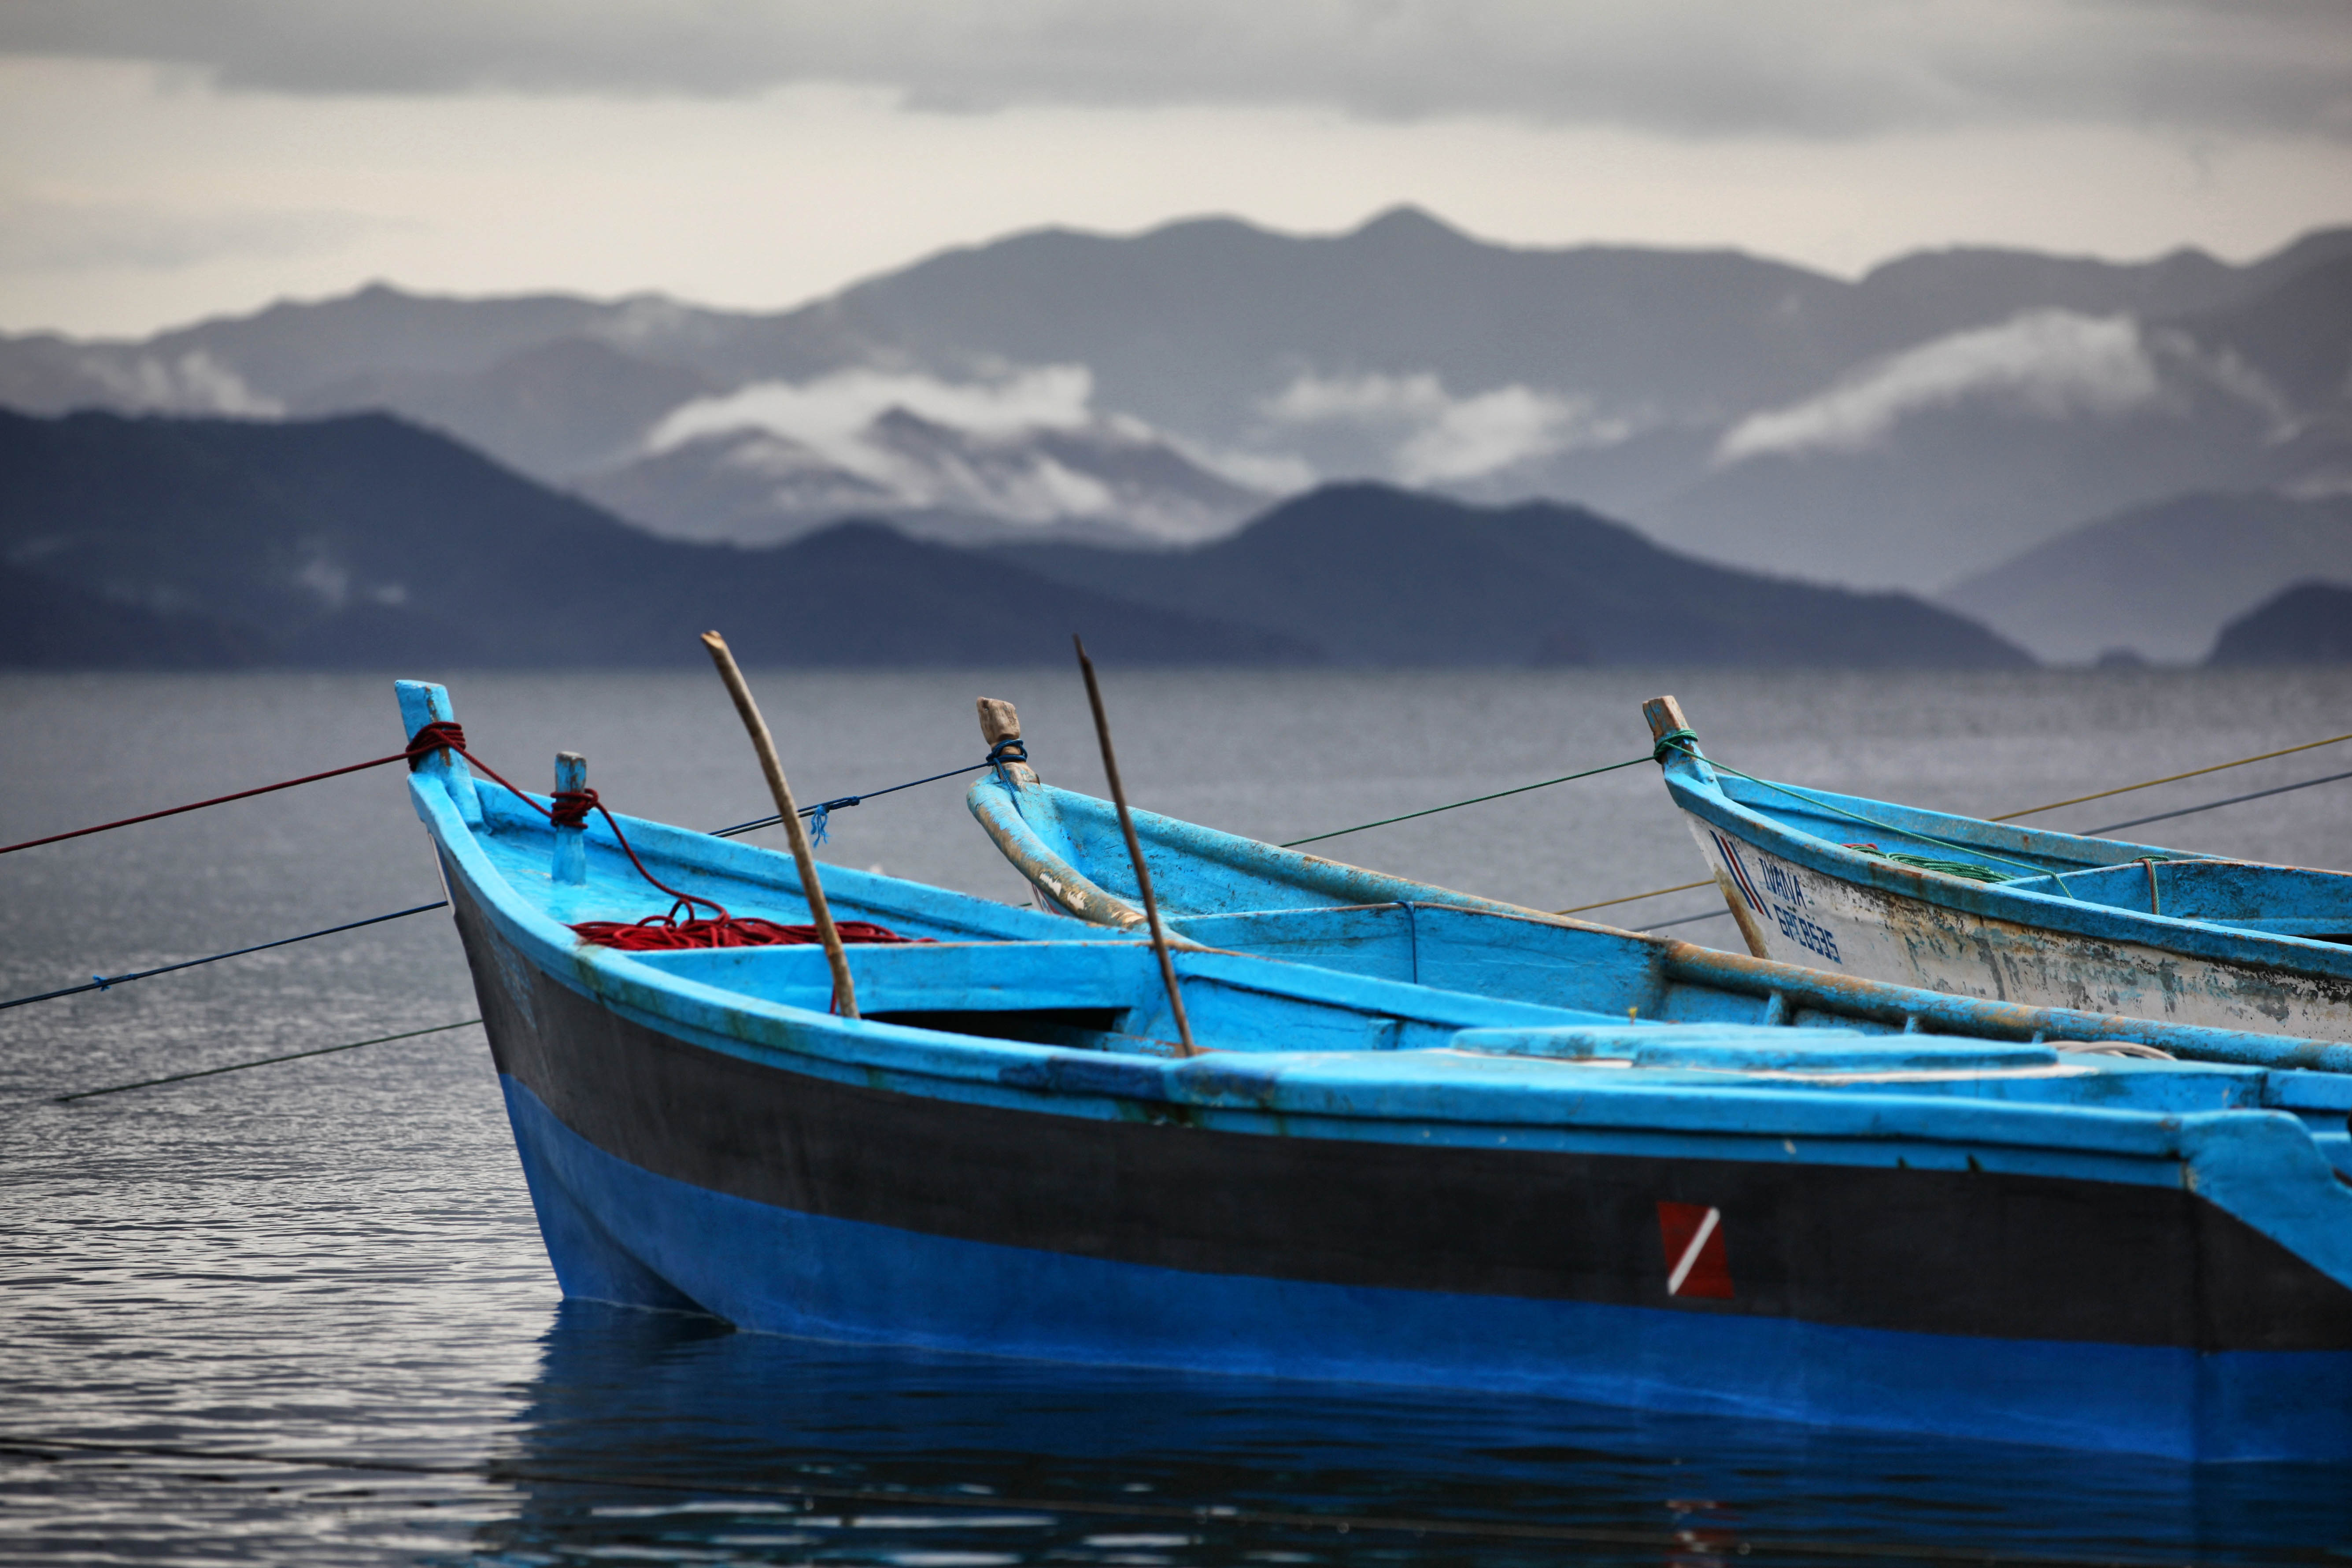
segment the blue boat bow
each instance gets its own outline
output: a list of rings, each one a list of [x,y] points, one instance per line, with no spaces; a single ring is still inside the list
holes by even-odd
[[[574,923],[628,919],[656,903],[604,825],[583,833],[584,880],[551,877],[563,830],[445,757],[412,774],[412,798],[435,843],[548,1251],[567,1295],[715,1314],[746,1328],[1057,1359],[1548,1394],[1594,1401],[2218,1458],[2352,1454],[2352,1191],[2341,1179],[2352,1078],[2243,1066],[2070,1054],[2022,1037],[1628,1020],[1621,1009],[1580,1007],[1190,945],[1175,960],[1203,1056],[1174,1058],[1154,960],[1133,938],[886,877],[823,869],[834,910],[935,942],[850,949],[864,1017],[832,1016],[824,956],[810,946],[630,952],[582,941]],[[760,919],[796,924],[807,911],[789,858],[624,816],[619,827],[661,880]],[[438,688],[407,687],[410,726],[450,714]]]

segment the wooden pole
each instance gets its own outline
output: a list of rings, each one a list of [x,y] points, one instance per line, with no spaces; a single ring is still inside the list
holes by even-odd
[[[1073,641],[1091,706],[1107,778],[1136,877],[1153,945],[1179,1035],[1180,1055],[1190,1058],[1200,1053],[1192,1033],[1147,866],[1133,823],[1116,761],[1112,740],[1095,670],[1080,638],[1074,634]]]
[[[710,655],[749,733],[786,832],[800,879],[832,972],[834,1010],[845,1017],[858,1018],[854,984],[844,945],[834,924],[811,847],[769,730],[727,644],[717,631],[704,633],[701,639]]]

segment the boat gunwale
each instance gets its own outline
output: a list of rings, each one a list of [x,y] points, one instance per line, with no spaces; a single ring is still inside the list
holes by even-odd
[[[1258,859],[1331,867],[1444,897],[1400,902],[1594,934],[1647,951],[1664,979],[1727,989],[1766,1003],[1778,993],[1794,1007],[1811,1002],[1825,1010],[1897,1026],[1915,1019],[1943,1033],[2153,1045],[2185,1058],[2273,1069],[2352,1072],[2352,1044],[1969,996],[1820,970],[1461,894],[1231,835],[1177,818],[1138,811],[1138,832],[1165,825],[1213,849],[1229,839],[1265,851]],[[968,806],[1018,870],[1028,871],[1005,841],[1022,839],[1024,854],[1083,880],[1086,871],[1066,863],[1020,812],[1020,794],[1047,791],[1058,812],[1063,800],[1108,810],[1098,798],[1045,784],[1023,784],[1018,794],[984,776],[968,791]],[[1181,933],[1188,919],[1226,919],[1300,910],[1375,909],[1379,904],[1278,906],[1260,910],[1200,911],[1171,918],[1171,934]],[[1893,864],[1856,856],[1867,865]]]
[[[1663,764],[1664,780],[1677,807],[1759,847],[1837,880],[1937,907],[2096,941],[2126,942],[2224,963],[2279,969],[2277,944],[2291,943],[2294,956],[2327,979],[2352,980],[2352,947],[2288,934],[2256,931],[2219,922],[2141,911],[2006,884],[1990,884],[1887,860],[1801,830],[1732,797],[1709,768],[1696,777],[1706,760],[1682,755]],[[1948,819],[1964,825],[1980,820],[1962,817]],[[2085,864],[2084,872],[2111,868]],[[2166,860],[2176,852],[2157,851]]]
[[[2216,1121],[2290,1138],[2324,1169],[2326,1163],[2294,1113],[2254,1105],[2193,1112],[1888,1093],[1876,1089],[1695,1084],[1646,1068],[1639,1081],[1561,1062],[1434,1051],[1216,1052],[1184,1060],[992,1039],[832,1015],[671,975],[621,952],[583,942],[503,879],[438,781],[417,774],[411,786],[420,814],[499,937],[559,984],[681,1043],[789,1071],[873,1083],[880,1074],[896,1092],[925,1093],[920,1082],[982,1087],[1045,1113],[1086,1114],[1087,1101],[1149,1100],[1205,1110],[1240,1110],[1276,1119],[1297,1136],[1293,1117],[1324,1118],[1366,1129],[1437,1122],[1467,1128],[1705,1137],[1849,1142],[1894,1152],[1898,1141],[2155,1163],[2140,1180],[2172,1180],[2163,1167],[2189,1158],[2198,1128]],[[1203,949],[1184,954],[1185,969],[1216,983],[1226,966],[1276,969],[1311,990],[1406,985],[1277,961]],[[1448,993],[1500,1010],[1528,1009],[1555,1018],[1560,1010]],[[1366,1093],[1389,1102],[1373,1110],[1353,1101]]]

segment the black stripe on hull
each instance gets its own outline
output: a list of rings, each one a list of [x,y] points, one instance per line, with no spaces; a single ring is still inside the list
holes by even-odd
[[[1121,1100],[1117,1120],[1008,1109],[835,1081],[702,1048],[628,1021],[541,973],[499,939],[461,889],[456,906],[497,1063],[588,1142],[639,1168],[710,1190],[795,1211],[943,1237],[1200,1272],[1418,1290],[1667,1308],[1925,1333],[2221,1350],[2352,1350],[2352,1292],[2226,1212],[2179,1188],[2004,1173],[1467,1148],[1222,1131],[1185,1125],[1179,1107]],[[1729,1300],[1671,1295],[1661,1202],[1717,1208],[1733,1292]]]

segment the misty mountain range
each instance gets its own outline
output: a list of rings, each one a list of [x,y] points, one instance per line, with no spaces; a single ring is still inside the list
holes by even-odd
[[[1625,519],[1669,548],[1776,575],[1935,595],[2044,658],[2082,659],[2116,646],[2169,659],[2200,657],[2223,624],[2301,577],[2341,580],[2352,471],[2352,229],[2321,231],[2244,267],[2190,251],[2129,265],[1980,248],[1913,254],[1850,281],[1732,252],[1490,246],[1404,208],[1341,237],[1294,238],[1225,219],[1179,223],[1129,239],[1046,230],[940,255],[790,312],[723,312],[659,299],[423,299],[382,287],[114,343],[34,334],[0,339],[0,404],[37,414],[88,407],[278,420],[383,408],[446,433],[661,536],[701,542],[782,543],[848,516],[885,519],[934,542],[1166,547],[1223,539],[1276,500],[1331,479],[1369,477],[1487,504],[1559,499]]]
[[[442,436],[382,415],[282,421],[0,415],[0,665],[213,667],[266,663],[319,668],[662,665],[698,659],[698,632],[717,625],[747,660],[808,666],[1061,664],[1075,628],[1106,658],[1158,663],[1528,666],[1715,662],[1773,666],[2010,668],[2028,657],[1969,619],[1906,595],[1869,595],[1759,576],[1670,553],[1622,524],[1549,502],[1489,509],[1370,484],[1327,487],[1279,505],[1226,539],[1172,552],[1062,543],[975,549],[914,538],[879,522],[849,522],[761,549],[661,539],[530,480]]]

